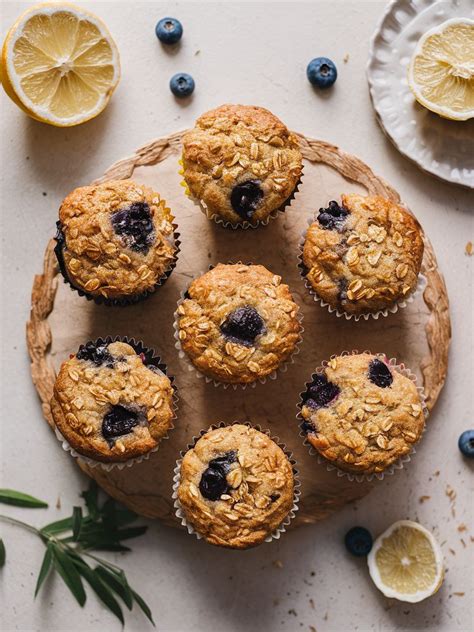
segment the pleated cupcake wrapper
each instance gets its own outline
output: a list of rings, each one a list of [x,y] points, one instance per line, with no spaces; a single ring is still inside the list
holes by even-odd
[[[197,198],[192,195],[184,178],[184,173],[182,160],[179,160],[179,174],[183,179],[180,183],[185,190],[185,194],[206,216],[210,220],[223,227],[235,230],[240,229],[258,228],[260,226],[266,226],[271,220],[276,218],[279,214],[284,213],[291,204],[297,194],[303,178],[303,167],[300,176],[291,194],[281,206],[274,210],[265,218],[256,222],[250,222],[247,220],[243,220],[236,223],[224,219],[217,214],[212,214],[205,202]]]
[[[359,314],[345,312],[344,310],[332,306],[321,298],[314,289],[306,276],[307,269],[303,261],[303,249],[306,237],[307,229],[301,235],[299,244],[298,267],[306,287],[313,298],[322,307],[327,308],[330,313],[334,313],[338,317],[343,317],[347,320],[353,320],[357,322],[361,319],[368,320],[370,317],[376,320],[380,317],[387,317],[389,313],[395,313],[404,308],[416,298],[427,286],[427,279],[421,272],[419,273],[416,287],[406,296],[384,309],[373,312],[366,312]],[[308,227],[316,221],[316,217],[308,219]]]
[[[254,426],[248,422],[235,421],[230,424],[223,422],[211,425],[208,429],[202,430],[198,435],[194,436],[185,450],[180,453],[180,457],[177,461],[174,470],[172,493],[172,499],[174,500],[175,514],[182,526],[186,528],[189,534],[195,535],[198,540],[204,537],[187,521],[185,513],[178,498],[178,491],[181,480],[181,465],[186,452],[193,448],[199,439],[209,431],[235,424],[245,425],[263,433],[271,439],[280,447],[287,457],[292,467],[294,479],[294,486],[293,505],[289,512],[280,525],[270,534],[265,538],[265,542],[270,542],[275,539],[279,539],[294,518],[297,511],[298,511],[301,492],[301,483],[299,479],[299,472],[297,468],[297,463],[293,456],[292,452],[288,450],[285,444],[281,443],[279,438],[272,436],[269,430],[262,430],[258,424]]]
[[[401,470],[416,452],[414,444],[409,453],[405,454],[387,468],[383,472],[366,474],[346,471],[339,468],[324,457],[313,447],[309,441],[305,432],[302,429],[298,435],[303,438],[303,443],[309,450],[310,454],[317,457],[318,464],[325,466],[328,471],[335,471],[338,477],[344,477],[351,481],[362,482],[370,482],[376,479],[383,480],[385,476],[393,475],[397,470]],[[388,358],[385,354],[381,353],[373,354],[367,350],[360,352],[354,349],[352,352],[344,351],[340,354],[336,354],[331,356],[330,360],[343,356],[354,355],[361,353],[366,353],[379,358],[384,361],[392,368],[411,380],[415,384],[419,394],[425,422],[422,434],[417,443],[421,441],[422,436],[426,430],[426,421],[429,415],[429,411],[426,405],[426,400],[423,387],[418,384],[416,375],[411,372],[411,370],[402,363],[398,363],[396,358]],[[298,405],[298,410],[297,419],[300,425],[304,420],[301,413],[304,396],[309,386],[311,385],[315,375],[322,374],[327,366],[329,361],[324,361],[320,366],[316,368],[310,381],[305,384],[305,390],[300,393],[300,401]]]
[[[197,369],[189,357],[183,349],[179,337],[179,318],[178,309],[185,299],[185,295],[189,287],[195,279],[205,274],[202,272],[189,283],[186,289],[181,291],[174,317],[173,327],[174,329],[175,347],[178,351],[179,357],[185,361],[188,371],[193,371],[199,379],[203,378],[207,384],[212,382],[215,387],[222,387],[225,389],[231,387],[235,390],[238,388],[246,389],[247,387],[251,388],[255,388],[258,382],[262,384],[266,383],[267,379],[274,380],[278,377],[279,372],[283,373],[287,371],[288,367],[295,362],[295,358],[300,352],[303,339],[302,336],[304,329],[302,325],[303,315],[301,311],[298,312],[297,318],[300,326],[299,337],[293,352],[275,371],[264,377],[258,378],[254,382],[240,384],[221,382],[206,375]],[[235,264],[250,265],[254,265],[251,263],[244,263],[239,261]],[[213,269],[216,266],[210,265],[208,271]],[[232,261],[228,265],[235,265]]]
[[[169,438],[169,433],[174,427],[173,421],[177,418],[177,414],[179,398],[176,386],[174,385],[175,377],[167,374],[167,368],[165,364],[161,362],[161,358],[157,356],[152,348],[145,347],[141,341],[137,341],[133,338],[118,336],[113,337],[109,336],[103,338],[99,338],[93,341],[87,341],[99,344],[109,344],[113,342],[121,342],[126,343],[133,347],[137,354],[144,354],[149,364],[152,364],[167,376],[173,386],[173,395],[172,402],[173,416],[166,435],[161,439],[157,446],[146,453],[137,457],[131,458],[125,461],[115,462],[105,462],[93,459],[83,455],[73,448],[55,425],[54,429],[57,439],[62,443],[62,448],[83,463],[92,468],[98,467],[106,471],[110,471],[114,469],[122,470],[149,459],[152,453],[157,452],[161,445],[161,442]]]
[[[76,286],[69,279],[64,261],[63,252],[63,242],[56,236],[55,238],[57,242],[54,249],[60,271],[65,283],[67,284],[82,297],[99,305],[114,306],[122,307],[134,304],[146,299],[164,285],[167,280],[176,266],[180,249],[180,234],[177,230],[179,225],[172,223],[173,231],[173,244],[176,249],[173,256],[173,259],[153,287],[139,294],[117,298],[108,298],[101,296],[95,296]],[[59,223],[57,221],[58,231],[60,230]]]

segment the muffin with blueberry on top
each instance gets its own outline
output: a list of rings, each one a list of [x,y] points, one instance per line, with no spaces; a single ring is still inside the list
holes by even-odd
[[[343,195],[341,204],[331,200],[327,208],[321,208],[315,220],[309,227],[305,237],[302,256],[302,267],[307,282],[316,295],[331,306],[348,314],[359,315],[373,313],[390,307],[408,297],[416,288],[423,258],[423,240],[420,226],[415,218],[402,206],[381,196],[364,196],[356,194]]]
[[[182,172],[189,195],[199,202],[209,217],[233,225],[256,225],[266,223],[276,210],[282,209],[295,192],[302,172],[302,160],[297,137],[271,112],[261,107],[240,105],[223,105],[202,115],[196,122],[195,127],[183,136]]]
[[[242,385],[262,379],[271,374],[293,354],[300,339],[301,328],[298,317],[299,308],[293,299],[288,286],[281,282],[281,278],[260,265],[228,264],[220,264],[193,281],[186,292],[184,300],[179,304],[176,316],[176,328],[180,346],[198,371],[217,382]]]
[[[237,549],[245,549],[260,544],[284,523],[292,510],[295,500],[295,478],[292,465],[287,455],[269,436],[247,425],[236,423],[232,425],[208,430],[184,456],[181,464],[177,493],[179,507],[183,512],[187,523],[210,544]]]
[[[80,346],[78,352],[62,364],[54,386],[54,391],[51,403],[52,416],[56,427],[69,445],[81,455],[103,463],[123,462],[144,455],[157,448],[172,426],[174,390],[170,378],[165,374],[164,367],[151,351],[119,340],[100,339]]]
[[[303,394],[301,406],[302,429],[311,445],[326,459],[340,469],[349,472],[363,474],[381,473],[401,457],[411,451],[413,446],[420,438],[424,428],[424,406],[415,383],[396,368],[388,364],[384,356],[376,356],[365,353],[335,357],[330,360],[322,373],[316,373]]]
[[[56,253],[61,271],[72,287],[94,300],[108,304],[124,304],[134,302],[149,295],[168,277],[176,262],[178,247],[170,210],[157,192],[128,180],[115,180],[75,189],[62,202],[59,213]]]

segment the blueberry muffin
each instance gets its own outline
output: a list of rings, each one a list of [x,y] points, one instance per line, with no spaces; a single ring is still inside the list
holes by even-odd
[[[80,346],[78,352],[62,364],[55,383],[51,407],[55,425],[72,448],[82,455],[101,462],[121,462],[143,455],[156,448],[172,426],[173,412],[173,385],[164,372],[164,368],[149,350],[134,349],[132,345],[125,342],[100,339]]]
[[[260,265],[219,264],[192,282],[176,313],[178,336],[181,347],[199,372],[219,382],[235,384],[244,384],[254,382],[271,374],[293,353],[300,338],[299,309],[292,297],[288,286],[280,282],[282,278]]]
[[[238,105],[223,105],[202,115],[197,121],[195,127],[184,135],[182,160],[184,180],[190,195],[201,203],[209,217],[236,225],[246,222],[254,225],[269,219],[272,212],[283,207],[295,191],[302,172],[302,160],[297,137],[271,112],[261,107]]]
[[[330,360],[323,373],[315,375],[302,397],[301,416],[303,420],[302,427],[311,445],[324,457],[342,470],[355,473],[369,474],[382,472],[398,459],[409,452],[421,436],[424,426],[423,405],[418,391],[413,381],[385,362],[384,357],[365,353],[336,357]]]
[[[67,281],[77,290],[103,303],[122,303],[133,302],[148,295],[168,276],[175,263],[177,252],[177,244],[174,236],[171,213],[164,200],[154,191],[129,180],[117,180],[75,189],[62,202],[59,212],[59,216],[56,252],[61,270]]]
[[[382,310],[407,297],[416,287],[423,255],[423,241],[420,227],[416,219],[403,207],[382,196],[342,195],[342,204],[332,200],[327,208],[321,208],[317,219],[310,226],[306,234],[303,250],[303,268],[306,279],[317,296],[334,308],[356,315]]]
[[[294,500],[294,475],[291,463],[281,448],[265,434],[247,425],[237,424],[207,431],[185,455],[181,464],[178,498],[187,522],[210,544],[238,549],[244,549],[260,544],[285,521],[293,506]]]

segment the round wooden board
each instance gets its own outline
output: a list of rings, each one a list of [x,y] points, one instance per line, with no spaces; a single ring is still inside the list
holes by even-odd
[[[299,394],[315,367],[335,353],[355,349],[382,352],[407,364],[424,384],[428,407],[433,408],[445,380],[450,338],[450,318],[446,288],[431,245],[426,236],[423,272],[427,278],[427,290],[404,309],[386,318],[355,322],[336,317],[315,303],[305,288],[297,267],[298,243],[309,218],[317,209],[344,192],[357,191],[383,195],[397,201],[398,194],[358,159],[327,143],[299,136],[305,164],[303,182],[291,207],[266,227],[246,231],[225,229],[209,221],[183,193],[178,172],[181,132],[152,142],[138,150],[135,155],[116,163],[99,180],[132,178],[139,183],[150,185],[162,194],[176,216],[182,243],[177,267],[164,287],[146,301],[126,308],[98,306],[73,292],[59,277],[51,240],[46,249],[43,274],[35,276],[32,294],[31,316],[27,326],[27,342],[31,360],[32,377],[40,398],[45,419],[52,425],[50,404],[56,369],[82,342],[100,336],[121,334],[138,338],[158,352],[176,377],[180,395],[178,418],[170,437],[150,459],[130,469],[106,471],[81,467],[109,493],[137,513],[177,526],[171,498],[172,472],[179,453],[200,430],[220,421],[247,420],[268,429],[291,449],[298,462],[302,487],[300,509],[292,525],[316,522],[347,503],[367,494],[374,484],[350,482],[318,464],[302,443],[295,415]],[[238,260],[264,264],[288,283],[303,312],[304,339],[301,351],[292,365],[274,381],[243,390],[217,388],[189,372],[174,346],[173,315],[180,292],[194,276],[207,269],[210,264]],[[422,445],[416,458],[424,458]]]

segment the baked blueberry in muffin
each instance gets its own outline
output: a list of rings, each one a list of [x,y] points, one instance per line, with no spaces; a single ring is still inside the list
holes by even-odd
[[[372,313],[387,308],[410,295],[416,287],[423,257],[423,241],[420,226],[414,217],[403,207],[382,196],[342,195],[342,202],[330,201],[327,208],[321,208],[313,223],[309,226],[304,242],[302,259],[304,275],[309,285],[316,295],[331,306],[353,315]]]
[[[370,474],[382,472],[402,456],[408,453],[420,438],[424,427],[423,405],[415,383],[386,362],[384,357],[367,354],[355,354],[331,358],[323,374],[315,374],[302,396],[301,410],[302,428],[310,444],[323,456],[339,468],[349,472]]]
[[[66,197],[60,208],[59,215],[56,252],[61,270],[65,278],[75,289],[99,302],[110,304],[126,304],[148,296],[170,273],[176,262],[178,243],[174,235],[173,218],[169,209],[158,193],[128,180],[118,180],[76,189]]]
[[[295,485],[293,468],[284,451],[267,435],[247,425],[236,423],[232,425],[207,431],[184,456],[181,464],[178,491],[178,499],[187,521],[207,542],[220,546],[243,549],[259,544],[285,521],[293,506]]]
[[[172,425],[173,414],[173,386],[158,358],[154,357],[152,352],[139,346],[135,348],[127,342],[100,339],[80,346],[78,352],[62,364],[55,384],[51,407],[54,423],[67,442],[80,454],[101,462],[122,462],[145,454],[157,447]]]
[[[273,212],[283,207],[295,191],[302,172],[302,159],[297,139],[276,116],[266,109],[256,106],[224,105],[202,115],[197,121],[195,127],[184,135],[182,160],[184,180],[189,194],[200,203],[210,218],[219,219],[234,225],[241,225],[247,222],[252,225],[268,220]]]
[[[178,336],[181,347],[199,372],[221,383],[246,384],[267,376],[273,372],[293,353],[300,338],[299,309],[292,297],[288,287],[281,282],[281,278],[260,265],[220,264],[192,282],[176,313]]]

